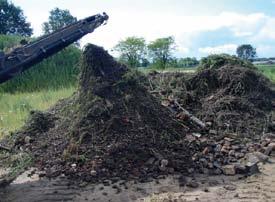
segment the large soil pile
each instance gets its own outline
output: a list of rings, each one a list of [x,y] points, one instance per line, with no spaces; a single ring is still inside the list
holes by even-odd
[[[202,120],[209,123],[212,129],[216,129],[220,133],[235,133],[239,135],[251,138],[258,138],[263,132],[267,132],[271,121],[272,101],[275,97],[275,93],[270,88],[271,84],[268,80],[254,70],[236,65],[227,65],[216,69],[211,68],[199,71],[197,74],[188,77],[184,74],[180,73],[176,73],[152,74],[148,75],[151,82],[152,90],[160,92],[160,96],[163,100],[167,99],[171,101],[176,100],[183,106]]]
[[[28,123],[21,132],[17,134],[16,146],[34,155],[34,165],[45,171],[48,177],[58,176],[62,173],[73,178],[89,181],[103,181],[104,179],[118,177],[122,179],[147,179],[151,177],[156,177],[160,174],[177,171],[184,173],[191,165],[191,154],[185,142],[186,128],[174,118],[168,109],[161,105],[159,100],[146,91],[144,85],[148,84],[146,78],[135,71],[130,70],[125,66],[118,63],[105,51],[101,48],[90,44],[84,52],[79,91],[72,97],[60,103],[48,112],[34,112]]]
[[[270,118],[274,93],[269,86],[269,82],[262,76],[253,70],[235,65],[202,70],[196,74],[187,76],[179,73],[152,73],[147,77],[118,63],[105,51],[101,48],[90,44],[84,51],[79,89],[73,96],[60,102],[47,112],[33,112],[29,120],[22,130],[11,138],[15,138],[14,145],[12,150],[16,153],[24,152],[30,155],[34,166],[43,171],[47,177],[55,177],[63,174],[73,179],[91,182],[106,182],[106,178],[111,181],[138,179],[142,181],[150,180],[164,174],[172,173],[191,174],[198,172],[210,174],[231,174],[252,172],[259,161],[254,161],[257,157],[249,158],[252,162],[247,163],[246,154],[252,152],[270,154],[273,148],[270,138],[263,138],[255,142],[262,134],[273,127],[268,127],[272,122]],[[242,159],[244,163],[239,164]]]

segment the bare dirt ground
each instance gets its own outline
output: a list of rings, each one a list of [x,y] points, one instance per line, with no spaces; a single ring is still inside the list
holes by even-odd
[[[213,176],[199,175],[192,178],[196,183],[186,186],[179,186],[178,176],[171,176],[164,179],[147,183],[122,182],[122,181],[106,186],[102,184],[96,185],[91,185],[75,186],[64,178],[61,177],[53,180],[45,179],[39,179],[38,175],[28,176],[31,171],[26,172],[18,177],[12,184],[5,188],[0,188],[0,202],[22,202],[57,201],[108,201],[112,202],[135,201],[153,202],[164,201],[180,201],[189,202],[193,201],[208,202],[220,201],[249,202],[273,202],[275,199],[275,159],[273,156],[270,161],[261,167],[261,173],[245,178],[238,176]],[[191,186],[195,187],[197,182],[199,186],[196,189]],[[186,178],[188,182],[191,178]]]

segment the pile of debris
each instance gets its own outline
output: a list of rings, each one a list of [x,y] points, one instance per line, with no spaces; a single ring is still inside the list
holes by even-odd
[[[79,90],[71,97],[61,101],[51,109],[46,112],[33,112],[28,122],[18,133],[13,136],[13,151],[29,153],[32,157],[34,166],[44,173],[48,177],[54,177],[64,175],[72,179],[90,182],[99,182],[137,179],[144,182],[165,174],[179,173],[184,174],[192,174],[196,172],[212,174],[230,174],[251,172],[261,159],[265,158],[264,154],[269,155],[274,148],[272,143],[275,139],[259,137],[262,142],[254,143],[255,137],[266,130],[268,121],[267,114],[271,112],[274,93],[268,86],[268,82],[261,76],[252,70],[235,66],[231,67],[226,66],[219,69],[202,70],[198,74],[189,76],[177,73],[152,73],[147,77],[140,73],[116,62],[108,53],[101,48],[94,45],[88,45],[84,51]],[[246,156],[250,152],[254,152],[254,158]]]
[[[267,133],[273,124],[271,114],[274,103],[275,92],[270,89],[271,84],[265,77],[253,70],[248,68],[237,66],[230,66],[226,65],[216,69],[207,69],[199,71],[197,74],[187,77],[184,73],[155,73],[149,74],[151,92],[159,98],[162,99],[162,103],[172,109],[181,117],[182,111],[180,108],[184,108],[204,122],[220,133],[235,133],[243,137],[259,139],[263,133]]]
[[[275,136],[273,135],[275,123],[274,111],[274,105],[275,93],[271,87],[271,83],[263,76],[252,68],[244,66],[240,66],[241,62],[234,64],[228,64],[220,59],[219,62],[226,65],[214,68],[210,65],[206,66],[200,70],[196,74],[174,73],[161,73],[153,72],[148,75],[149,83],[148,90],[158,98],[162,100],[162,104],[170,109],[178,120],[180,120],[189,128],[189,132],[186,138],[190,143],[189,145],[197,145],[192,149],[193,153],[192,159],[196,166],[189,171],[210,174],[221,174],[254,173],[257,169],[258,163],[265,161],[274,149]]]
[[[72,97],[63,101],[49,111],[44,113],[38,112],[33,113],[27,125],[16,136],[15,147],[34,155],[34,163],[39,169],[43,169],[48,177],[53,177],[63,174],[72,178],[95,182],[112,178],[145,180],[164,174],[176,172],[187,173],[188,168],[192,166],[191,154],[185,139],[187,131],[183,124],[176,120],[167,108],[161,105],[160,101],[146,91],[147,80],[142,74],[116,62],[108,53],[101,48],[90,44],[84,52],[79,91]]]

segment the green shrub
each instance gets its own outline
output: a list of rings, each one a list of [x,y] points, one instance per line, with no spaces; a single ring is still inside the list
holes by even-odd
[[[243,60],[235,56],[233,56],[226,54],[215,54],[201,59],[198,69],[200,70],[209,69],[216,69],[220,68],[225,65],[240,66],[247,68],[254,69],[256,70],[256,68],[251,62]]]

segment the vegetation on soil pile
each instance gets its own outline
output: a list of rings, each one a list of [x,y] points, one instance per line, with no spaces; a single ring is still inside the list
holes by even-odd
[[[226,133],[231,132],[244,136],[257,137],[264,132],[268,131],[269,124],[271,124],[270,113],[272,109],[272,101],[275,97],[275,93],[271,89],[271,84],[266,78],[256,71],[248,68],[237,65],[226,65],[218,68],[209,68],[201,70],[196,74],[187,76],[183,73],[154,73],[149,75],[152,84],[153,90],[160,92],[159,98],[166,100],[174,99],[205,122],[210,122],[213,128],[218,131]]]
[[[226,65],[236,66],[237,65],[243,67],[244,67],[255,70],[256,68],[251,62],[244,60],[241,59],[235,56],[233,56],[226,54],[219,54],[215,55],[211,55],[207,57],[201,59],[198,69],[200,70],[209,69],[217,69],[222,67]]]

